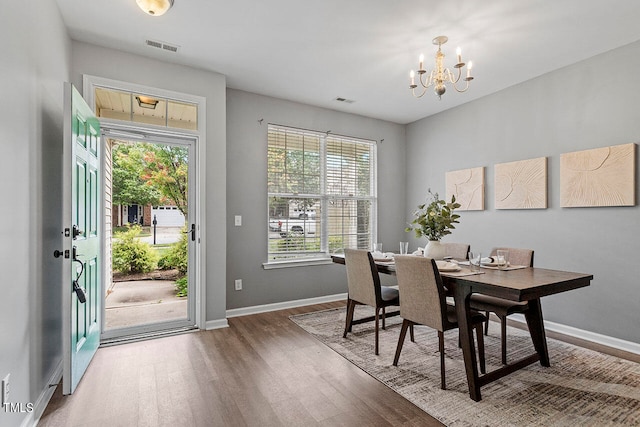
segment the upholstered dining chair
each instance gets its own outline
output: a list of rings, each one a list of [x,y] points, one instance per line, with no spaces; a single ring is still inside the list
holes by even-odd
[[[346,338],[347,333],[351,331],[355,306],[358,304],[368,305],[375,308],[375,354],[379,355],[379,322],[380,312],[382,309],[382,327],[385,328],[385,318],[384,309],[389,306],[399,306],[399,293],[397,289],[381,285],[379,274],[371,253],[365,250],[344,249],[347,274],[348,292],[346,323],[343,338]]]
[[[445,247],[445,253],[447,257],[451,257],[458,260],[464,260],[468,258],[468,254],[470,249],[470,245],[462,243],[442,243]]]
[[[528,302],[518,302],[480,294],[472,294],[470,301],[470,305],[472,309],[485,312],[487,319],[485,326],[485,335],[488,334],[489,318],[489,312],[495,313],[500,320],[501,326],[501,358],[503,364],[507,365],[507,341],[506,336],[507,316],[516,313],[525,313],[528,309]],[[511,265],[523,265],[533,267],[534,251],[529,249],[509,248],[494,248],[491,252],[490,256],[495,256],[498,250],[509,250],[508,261]]]
[[[445,302],[445,291],[435,261],[430,258],[411,256],[395,256],[397,281],[400,293],[400,315],[403,320],[394,360],[393,365],[397,367],[407,330],[412,325],[425,325],[438,331],[441,372],[441,388],[446,390],[445,365],[444,332],[458,327],[455,307]],[[485,373],[484,342],[482,332],[482,325],[486,318],[479,312],[471,311],[471,322],[475,326],[477,338],[480,368],[481,373]]]

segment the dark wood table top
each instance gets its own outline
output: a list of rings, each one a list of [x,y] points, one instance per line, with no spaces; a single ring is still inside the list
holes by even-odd
[[[594,275],[531,267],[521,269],[505,271],[488,269],[483,269],[484,274],[451,278],[444,273],[442,275],[445,284],[453,279],[457,283],[463,283],[471,287],[471,292],[495,296],[515,301],[526,301],[570,290],[588,286]]]
[[[471,292],[484,294],[503,298],[515,301],[526,301],[570,290],[588,286],[594,275],[530,267],[521,269],[505,271],[483,268],[481,274],[456,277],[445,272],[441,273],[444,285],[460,283],[471,287]],[[386,274],[395,274],[395,264],[388,262],[375,262],[379,272]],[[344,255],[332,255],[332,260],[336,263],[345,264]]]

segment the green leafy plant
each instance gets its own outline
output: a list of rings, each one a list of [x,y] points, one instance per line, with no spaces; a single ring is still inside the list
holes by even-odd
[[[158,262],[158,268],[165,270],[176,268],[183,275],[187,273],[188,263],[188,237],[190,234],[183,232],[187,230],[183,228],[180,240],[172,244],[167,252],[162,256]]]
[[[126,231],[115,233],[112,248],[112,261],[113,269],[124,274],[146,273],[154,270],[156,266],[157,256],[150,244],[141,241],[136,237],[139,237],[141,230],[140,226],[135,225],[128,228]]]
[[[177,282],[175,283],[176,291],[176,295],[179,297],[186,297],[188,294],[188,281],[186,276],[185,276],[175,281]]]
[[[433,241],[438,241],[446,235],[451,234],[450,230],[455,229],[454,224],[459,223],[459,215],[454,214],[454,210],[462,206],[455,201],[455,196],[452,196],[451,202],[439,199],[438,193],[433,193],[429,190],[430,202],[418,206],[418,210],[414,212],[415,219],[411,223],[405,230],[407,232],[414,231],[417,238],[424,236]]]

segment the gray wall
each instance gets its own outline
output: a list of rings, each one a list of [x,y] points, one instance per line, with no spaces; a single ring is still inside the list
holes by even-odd
[[[264,270],[261,264],[267,261],[267,197],[266,193],[267,123],[272,123],[340,134],[385,141],[378,145],[378,194],[379,200],[378,241],[384,242],[391,251],[404,238],[404,217],[405,197],[403,188],[405,181],[405,139],[404,126],[382,121],[262,96],[231,89],[227,89],[227,177],[227,305],[228,309],[336,294],[346,292],[346,277],[344,267],[333,265],[311,266]],[[243,279],[243,291],[234,291],[234,279]],[[234,227],[234,215],[242,215],[243,223],[241,227]],[[263,118],[262,126],[257,122]]]
[[[82,92],[82,75],[86,74],[205,97],[207,105],[206,164],[206,219],[206,249],[205,260],[207,267],[206,285],[207,289],[207,320],[219,320],[226,318],[225,293],[225,252],[226,228],[219,225],[226,223],[226,199],[225,190],[226,172],[225,153],[226,147],[225,114],[225,77],[220,74],[147,58],[80,42],[73,41],[72,73],[74,85]]]
[[[2,273],[0,307],[0,378],[11,373],[10,401],[24,404],[35,403],[59,364],[62,356],[61,339],[61,292],[59,283],[61,264],[52,257],[53,250],[61,247],[60,220],[63,98],[63,82],[69,79],[71,45],[55,2],[38,2],[37,8],[32,2],[14,2],[3,5],[0,15],[0,33],[5,42],[0,45],[0,92],[4,100],[0,105],[0,201],[0,269]],[[22,413],[9,414],[0,409],[0,426],[19,426],[29,415]]]
[[[535,266],[594,274],[591,287],[544,298],[542,303],[545,319],[640,344],[640,290],[638,283],[640,264],[634,257],[640,253],[640,207],[580,208],[561,208],[559,201],[559,157],[561,153],[640,141],[640,116],[638,108],[640,82],[631,71],[640,68],[640,41],[606,53],[412,124],[407,127],[408,188],[406,212],[410,212],[424,199],[428,186],[444,195],[446,171],[485,166],[485,212],[462,212],[461,223],[447,241],[469,242],[473,248],[487,253],[493,246],[502,245],[535,249]],[[548,156],[548,210],[495,210],[494,205],[494,164],[544,156]],[[426,97],[422,102],[438,102]],[[444,96],[465,96],[453,93]]]

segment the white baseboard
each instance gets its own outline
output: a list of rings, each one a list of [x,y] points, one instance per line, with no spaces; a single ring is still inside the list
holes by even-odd
[[[347,293],[340,293],[342,294],[337,294],[319,297],[282,302],[262,305],[232,309],[226,311],[227,318],[261,313],[299,307],[316,304],[338,301],[345,300],[347,299]]]
[[[44,389],[41,392],[36,402],[35,402],[33,411],[23,420],[21,427],[35,427],[38,423],[56,389],[56,386],[59,384],[63,374],[63,362],[61,359],[58,364],[54,369],[47,382]]]
[[[573,327],[549,321],[544,321],[545,329],[551,331],[559,333],[591,342],[631,353],[640,355],[640,344],[588,331]],[[527,323],[523,314],[515,314],[508,317],[510,319],[525,324]]]
[[[640,355],[640,344],[584,330],[550,321],[544,321],[546,330],[551,331],[620,350]],[[316,304],[345,300],[347,299],[347,293],[333,295],[261,305],[227,310],[226,313],[227,318],[242,316],[298,307]],[[207,330],[229,326],[226,320],[218,320],[216,321],[208,321],[206,325]],[[523,314],[516,314],[509,316],[509,319],[522,323],[526,325],[526,321]]]
[[[211,330],[229,327],[228,323],[226,318],[224,319],[207,321],[205,324],[205,330]]]

